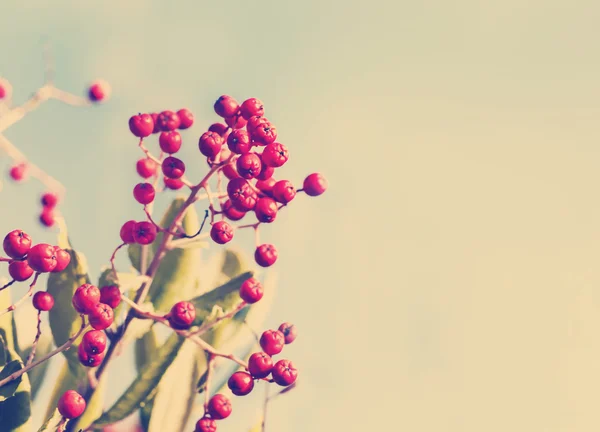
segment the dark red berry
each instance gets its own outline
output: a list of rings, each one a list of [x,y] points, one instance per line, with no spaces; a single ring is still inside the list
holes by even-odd
[[[245,127],[247,123],[247,120],[243,117],[239,111],[238,112],[231,116],[225,118],[225,121],[228,126],[235,130],[235,129],[239,129]]]
[[[297,335],[297,331],[296,326],[290,323],[286,322],[280,325],[278,329],[284,336],[285,344],[291,344],[296,339]]]
[[[147,114],[141,114],[132,116],[129,120],[129,126],[130,130],[134,136],[141,138],[147,137],[152,134],[154,127],[154,122],[151,115]]]
[[[229,129],[227,125],[220,123],[213,123],[208,129],[208,131],[217,133],[218,135],[223,136],[228,130]]]
[[[193,125],[194,121],[194,116],[192,112],[190,110],[186,109],[180,109],[177,113],[178,116],[180,120],[179,130],[183,130],[187,129]]]
[[[42,311],[48,311],[52,309],[54,305],[54,300],[53,296],[49,293],[44,291],[38,291],[33,297],[33,305],[37,310]]]
[[[235,178],[240,178],[240,176],[236,169],[234,164],[233,163],[229,163],[225,165],[224,165],[222,169],[223,174],[230,180],[234,179]]]
[[[103,331],[97,330],[90,330],[85,333],[82,339],[81,344],[85,352],[91,355],[95,355],[103,353],[105,351],[107,344],[107,339],[106,335]]]
[[[135,223],[133,231],[133,235],[135,242],[142,245],[151,244],[155,240],[157,233],[157,229],[152,223],[145,221]]]
[[[12,278],[17,281],[20,282],[24,281],[28,279],[33,275],[34,271],[28,264],[27,261],[13,261],[9,264],[8,269],[9,273]]]
[[[268,166],[276,168],[282,166],[286,163],[289,158],[289,154],[287,148],[283,144],[276,142],[269,144],[265,147],[261,156],[262,161]]]
[[[120,235],[122,242],[128,244],[135,243],[134,234],[133,236],[133,231],[137,222],[134,220],[130,220],[123,224],[123,225],[120,230]]]
[[[173,190],[177,190],[181,189],[184,185],[183,181],[179,179],[173,179],[166,177],[164,177],[164,183],[166,188]]]
[[[277,136],[277,131],[274,125],[267,121],[262,123],[257,127],[249,131],[251,139],[256,142],[260,145],[267,145],[272,143],[276,140]]]
[[[1,81],[0,84],[0,100],[4,99],[8,93],[8,91],[5,86]]]
[[[42,243],[34,246],[29,250],[27,260],[30,267],[37,272],[51,272],[56,267],[57,263],[54,246]]]
[[[98,303],[92,310],[89,314],[88,317],[90,324],[94,329],[99,330],[103,330],[109,327],[113,322],[114,318],[114,314],[113,309],[109,306],[102,303]]]
[[[291,361],[282,359],[277,362],[274,366],[272,372],[272,376],[274,381],[281,386],[288,386],[294,383],[297,378],[298,372]]]
[[[231,375],[228,381],[228,386],[234,395],[238,396],[242,396],[246,395],[250,393],[254,387],[254,381],[251,375],[246,372],[238,371]]]
[[[278,257],[278,253],[274,245],[270,244],[263,244],[256,248],[255,253],[255,261],[262,267],[269,267],[275,263]]]
[[[52,271],[52,273],[58,273],[63,271],[69,264],[71,260],[71,256],[69,252],[65,250],[61,249],[57,246],[55,246],[56,266]]]
[[[138,160],[136,164],[136,168],[137,172],[142,178],[146,179],[151,177],[156,174],[158,168],[158,164],[153,160],[149,158],[143,158]]]
[[[160,113],[157,118],[157,122],[160,130],[163,131],[172,131],[177,129],[180,125],[180,120],[178,114],[172,111],[168,110]]]
[[[159,145],[162,151],[168,154],[172,154],[176,153],[180,150],[182,143],[181,135],[176,131],[166,131],[161,133],[159,137]]]
[[[154,123],[154,127],[152,133],[155,134],[161,131],[158,121],[158,118],[159,114],[157,113],[152,113],[150,114],[152,118]]]
[[[106,101],[110,97],[111,91],[111,87],[106,81],[102,80],[97,80],[90,85],[88,89],[88,97],[91,102],[98,103]]]
[[[321,174],[317,173],[313,173],[306,177],[303,184],[303,190],[307,195],[312,196],[318,196],[324,193],[328,187],[328,183],[325,177]]]
[[[251,355],[248,361],[248,369],[251,375],[256,378],[264,378],[270,374],[273,367],[273,363],[270,356],[263,352],[258,352]]]
[[[230,117],[237,113],[239,109],[238,103],[235,99],[227,95],[223,95],[215,102],[214,107],[216,114],[224,118]]]
[[[216,157],[219,153],[223,144],[223,139],[218,133],[209,131],[201,135],[199,142],[199,149],[202,154],[208,158],[212,158]]]
[[[263,297],[264,291],[262,284],[255,278],[251,277],[243,282],[240,288],[239,294],[243,301],[247,303],[252,304],[258,302]]]
[[[246,213],[238,210],[234,207],[233,206],[231,200],[228,199],[223,205],[222,207],[222,211],[228,219],[229,219],[233,221],[237,221],[243,218],[244,217]]]
[[[8,233],[5,237],[3,243],[3,248],[6,254],[10,257],[15,259],[19,259],[25,256],[29,251],[31,247],[32,242],[31,238],[28,234],[21,230],[15,230]]]
[[[80,362],[83,366],[90,367],[95,367],[99,366],[102,362],[106,354],[102,353],[96,354],[92,354],[86,351],[83,345],[84,344],[80,344],[78,348],[78,358]]]
[[[172,328],[182,330],[190,328],[196,316],[196,311],[192,303],[186,301],[182,301],[175,304],[172,308],[170,312],[167,317]]]
[[[26,178],[28,168],[27,164],[23,163],[21,163],[11,167],[9,173],[10,177],[15,181],[20,181]]]
[[[81,314],[88,314],[92,312],[100,302],[100,290],[96,286],[89,284],[84,284],[77,288],[73,295],[72,304],[76,311]]]
[[[195,432],[216,432],[217,428],[216,421],[212,419],[207,417],[204,417],[197,421],[195,428]]]
[[[286,204],[293,200],[296,195],[296,189],[290,181],[286,180],[280,180],[274,184],[272,191],[273,198],[277,201],[283,204]]]
[[[165,176],[169,178],[178,179],[184,175],[185,171],[185,166],[184,162],[177,158],[171,156],[164,159],[162,163],[162,171]]]
[[[253,153],[247,153],[238,157],[236,165],[237,170],[240,176],[247,179],[251,179],[255,177],[260,174],[261,170],[261,159],[257,154]]]
[[[237,210],[246,212],[251,210],[256,206],[257,195],[246,180],[242,178],[237,178],[230,181],[227,186],[227,191],[233,205]]]
[[[85,411],[86,407],[86,403],[84,398],[80,394],[73,390],[67,390],[59,399],[57,407],[61,415],[68,419],[73,419],[79,417]]]
[[[258,180],[255,185],[259,190],[267,194],[271,194],[276,181],[275,179],[271,177],[265,180]]]
[[[269,123],[267,119],[264,116],[260,115],[249,117],[246,127],[247,130],[251,137],[254,131],[263,124],[268,123]]]
[[[254,209],[257,220],[264,223],[270,223],[274,221],[276,217],[278,209],[277,203],[273,199],[266,197],[257,200],[256,205]]]
[[[230,224],[225,221],[218,221],[213,224],[211,228],[210,235],[213,240],[214,241],[219,244],[225,244],[229,242],[233,237],[233,229]]]
[[[216,394],[209,400],[208,407],[208,412],[212,418],[219,420],[227,418],[232,412],[232,407],[230,402],[228,398],[221,394]]]
[[[50,209],[44,209],[40,215],[39,218],[41,224],[47,227],[52,227],[55,223],[55,217],[54,212]]]
[[[232,131],[229,135],[227,139],[228,148],[233,152],[237,154],[245,154],[249,152],[252,146],[248,133],[243,129],[237,129]]]
[[[267,330],[261,335],[260,342],[261,347],[265,353],[271,356],[279,354],[282,351],[285,344],[285,338],[283,333],[278,330]]]
[[[104,286],[100,288],[100,302],[108,305],[115,310],[120,303],[121,301],[121,294],[120,290],[118,286],[111,285],[109,286]]]
[[[263,163],[261,165],[261,170],[259,174],[255,177],[259,180],[266,180],[271,179],[273,175],[275,170],[273,167],[268,166]],[[261,156],[261,163],[262,161],[262,154]]]
[[[41,200],[42,206],[48,208],[54,208],[56,205],[58,201],[58,197],[54,194],[49,192],[47,192],[42,195]]]
[[[264,107],[262,101],[256,98],[249,98],[242,103],[240,110],[242,115],[245,119],[249,119],[254,116],[264,116]]]
[[[155,195],[155,191],[153,186],[149,183],[139,183],[134,187],[133,191],[133,195],[137,202],[144,205],[148,204],[154,201]]]

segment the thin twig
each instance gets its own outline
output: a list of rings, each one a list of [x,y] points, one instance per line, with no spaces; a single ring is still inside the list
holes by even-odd
[[[27,365],[31,364],[35,356],[36,351],[39,340],[41,336],[42,331],[41,328],[41,310],[39,310],[37,314],[37,330],[35,338],[32,345],[32,349],[28,357],[26,364]]]
[[[40,274],[39,272],[36,272],[35,276],[32,282],[29,287],[29,289],[25,295],[15,303],[0,312],[0,317],[7,313],[13,311],[28,298],[32,296],[35,285]]]

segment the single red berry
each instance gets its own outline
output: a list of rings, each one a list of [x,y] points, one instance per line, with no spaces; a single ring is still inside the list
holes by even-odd
[[[222,211],[229,220],[236,221],[241,220],[245,215],[246,213],[238,210],[234,207],[233,206],[231,200],[228,199],[222,206]]]
[[[256,98],[249,98],[243,102],[240,108],[241,113],[243,117],[247,120],[254,116],[264,116],[264,107],[262,101]]]
[[[290,323],[286,322],[280,325],[278,329],[284,336],[285,344],[291,344],[296,339],[297,335],[297,330],[296,326]]]
[[[171,156],[164,159],[162,163],[162,171],[165,176],[169,178],[178,179],[184,175],[185,171],[185,165],[183,161],[177,158]]]
[[[261,170],[259,174],[255,177],[259,180],[266,180],[271,179],[273,175],[275,170],[272,166],[268,166],[263,162],[262,161],[262,155],[260,155],[261,159]]]
[[[237,178],[230,181],[227,186],[227,191],[233,205],[237,210],[246,212],[254,209],[257,199],[257,195],[246,180],[242,178]]]
[[[255,186],[262,192],[266,194],[271,194],[276,181],[275,179],[271,177],[265,180],[260,180],[256,181]]]
[[[4,99],[8,93],[8,92],[3,84],[3,83],[0,82],[0,100]]]
[[[253,153],[247,153],[238,157],[236,165],[237,170],[241,177],[248,179],[254,178],[261,173],[261,159],[257,154]]]
[[[217,133],[218,135],[223,136],[229,129],[227,125],[220,123],[213,123],[208,129],[208,131]]]
[[[272,191],[273,198],[277,201],[283,204],[286,204],[293,200],[296,195],[296,189],[290,181],[286,180],[280,180],[274,184]]]
[[[15,181],[20,181],[26,178],[27,174],[28,168],[27,164],[23,163],[19,163],[11,167],[9,173],[10,177]]]
[[[96,367],[100,365],[105,357],[105,353],[92,354],[86,351],[84,347],[83,343],[78,346],[78,358],[80,362],[83,366],[90,367]]]
[[[270,356],[263,352],[258,352],[251,355],[248,361],[248,369],[251,375],[256,378],[264,378],[270,374],[273,367],[273,363]]]
[[[134,220],[130,220],[123,224],[123,225],[120,230],[120,236],[123,243],[130,244],[135,243],[135,241],[133,233],[134,228],[137,222]]]
[[[141,138],[147,137],[152,134],[154,127],[154,122],[150,114],[140,114],[132,116],[129,120],[129,126],[130,130],[134,136]]]
[[[137,202],[144,205],[148,204],[154,201],[155,195],[155,191],[153,186],[149,183],[139,183],[134,187],[133,191],[133,195]]]
[[[307,195],[312,196],[318,196],[324,193],[328,187],[328,183],[325,177],[321,174],[317,173],[313,173],[306,177],[303,184],[303,190]]]
[[[29,250],[27,260],[30,267],[37,272],[51,272],[56,267],[57,263],[54,246],[47,244],[41,243],[34,246]]]
[[[214,241],[219,244],[225,244],[232,240],[233,236],[233,229],[229,223],[225,221],[218,221],[213,224],[211,228],[210,235],[213,240]]]
[[[40,215],[39,214],[39,219],[41,224],[47,227],[52,227],[55,223],[55,217],[54,212],[50,209],[44,209]]]
[[[277,203],[273,199],[266,197],[257,200],[256,205],[254,209],[256,217],[258,221],[266,223],[270,223],[274,221],[276,217],[278,209]]]
[[[73,419],[79,417],[85,411],[86,407],[86,403],[84,398],[80,394],[73,390],[68,390],[63,393],[59,400],[57,408],[62,416],[68,419]]]
[[[72,304],[76,311],[81,314],[90,314],[96,307],[100,303],[100,299],[101,295],[100,290],[96,286],[89,284],[84,284],[77,288],[73,295],[72,300]]]
[[[240,288],[239,294],[243,301],[247,303],[252,304],[260,301],[264,294],[264,290],[262,284],[255,278],[251,277],[243,282]]]
[[[106,101],[110,97],[111,91],[111,87],[106,81],[102,80],[97,80],[90,85],[88,89],[88,97],[91,102],[98,103]]]
[[[158,164],[153,160],[149,158],[143,158],[138,160],[136,164],[136,171],[142,178],[146,179],[151,177],[156,174],[158,168]]]
[[[34,308],[40,311],[48,311],[52,309],[54,305],[54,300],[53,296],[49,293],[44,291],[38,291],[33,297],[33,304]]]
[[[184,108],[177,111],[177,114],[180,120],[179,130],[183,130],[187,129],[193,125],[194,121],[194,117],[193,113],[189,110]]]
[[[3,241],[3,248],[6,254],[10,257],[15,259],[19,259],[24,257],[29,251],[31,247],[32,242],[31,238],[28,234],[21,230],[13,230],[6,235]]]
[[[113,323],[114,317],[114,313],[113,309],[109,306],[102,303],[98,303],[91,311],[88,316],[89,322],[92,327],[97,330],[103,330],[109,327]]]
[[[107,344],[107,338],[105,332],[98,330],[90,330],[85,333],[82,339],[81,344],[85,352],[91,355],[95,355],[103,353],[105,351]]]
[[[269,144],[265,147],[261,156],[262,161],[267,165],[275,168],[283,166],[289,158],[289,153],[287,149],[283,144],[276,142]]]
[[[170,312],[167,317],[172,328],[180,330],[189,329],[194,321],[196,316],[196,312],[195,308],[192,303],[186,301],[182,301],[175,304],[172,308]]]
[[[246,372],[238,371],[231,375],[228,381],[228,386],[234,395],[239,396],[244,396],[250,393],[254,387],[254,381],[251,375]]]
[[[267,121],[262,123],[257,127],[249,131],[251,139],[256,142],[260,145],[267,145],[272,143],[276,140],[277,136],[277,131],[274,125]]]
[[[223,139],[220,135],[215,132],[208,131],[201,135],[199,142],[199,149],[202,154],[207,157],[212,158],[216,157],[219,153],[223,144]]]
[[[274,381],[281,386],[288,386],[292,384],[296,381],[298,373],[297,369],[295,367],[291,361],[282,359],[277,362],[274,366],[272,372],[272,376]]]
[[[234,179],[235,178],[240,178],[240,176],[235,167],[235,166],[232,162],[223,166],[222,171],[225,176],[226,177],[230,180]]]
[[[63,271],[69,264],[71,260],[71,256],[69,252],[60,248],[57,246],[55,246],[56,266],[52,271],[52,273],[58,273]]]
[[[179,179],[173,179],[166,177],[164,177],[164,181],[165,187],[171,190],[177,190],[181,189],[184,185],[183,181]]]
[[[282,351],[285,344],[285,338],[283,333],[278,330],[268,330],[263,332],[260,339],[260,345],[264,352],[271,356],[279,354]]]
[[[267,119],[263,116],[261,115],[257,115],[249,118],[247,123],[246,128],[248,132],[251,136],[254,131],[263,124],[268,123],[269,123]]]
[[[155,226],[151,223],[146,221],[137,222],[133,230],[133,235],[135,242],[142,245],[151,244],[155,239],[157,234],[157,230]]]
[[[243,154],[247,153],[251,150],[252,144],[249,137],[248,132],[243,129],[237,129],[232,131],[229,135],[227,139],[228,148],[233,152],[237,154]]]
[[[176,131],[166,131],[161,133],[159,137],[159,145],[162,151],[168,154],[172,154],[176,153],[180,150],[182,143],[181,135]]]
[[[157,121],[160,131],[172,131],[176,129],[180,126],[180,120],[178,114],[170,110],[166,110],[158,114]]]
[[[216,394],[209,400],[208,407],[208,412],[212,418],[219,420],[227,418],[231,414],[232,410],[231,403],[227,397],[221,394]]]
[[[158,118],[159,114],[157,113],[152,113],[150,114],[152,118],[154,123],[154,127],[152,133],[155,134],[160,132],[161,131],[160,126],[158,122]]]
[[[9,275],[16,281],[20,282],[24,281],[28,279],[33,275],[34,271],[28,264],[27,261],[11,261],[8,267]]]
[[[54,194],[49,192],[47,192],[42,195],[41,199],[41,203],[43,207],[48,208],[54,208],[56,205],[58,201],[58,197]]]
[[[276,262],[278,257],[278,253],[274,245],[270,244],[262,244],[256,248],[255,253],[255,259],[256,263],[263,267],[268,267],[272,265]]]
[[[120,303],[121,301],[121,293],[119,287],[114,285],[104,286],[100,288],[100,302],[108,305],[115,310]]]
[[[238,103],[235,99],[230,96],[226,95],[222,95],[214,104],[214,109],[217,115],[224,118],[230,117],[237,113],[239,109]]]
[[[217,430],[216,420],[206,417],[204,417],[197,421],[195,428],[195,432],[216,432]]]
[[[236,129],[240,129],[246,126],[247,122],[247,120],[242,116],[241,112],[238,111],[238,112],[231,116],[225,118],[225,121],[228,126],[235,130]]]

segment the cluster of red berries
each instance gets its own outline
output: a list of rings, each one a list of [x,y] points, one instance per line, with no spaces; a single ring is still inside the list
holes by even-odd
[[[136,222],[135,220],[131,220],[124,223],[120,230],[120,237],[124,244],[131,244],[135,243],[143,245],[151,244],[155,240],[157,233],[157,229],[155,225],[147,221]]]

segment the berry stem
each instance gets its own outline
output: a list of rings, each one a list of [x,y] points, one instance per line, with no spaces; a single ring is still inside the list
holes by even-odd
[[[126,243],[122,243],[114,250],[111,256],[110,261],[114,279],[116,281],[118,281],[118,274],[115,265],[115,261],[117,252],[123,247],[126,246]]]
[[[36,272],[33,280],[29,287],[29,289],[25,295],[15,303],[11,305],[5,309],[0,311],[0,317],[7,313],[13,311],[28,298],[32,296],[35,285],[40,274],[39,272]]]
[[[215,356],[211,354],[207,354],[207,376],[204,390],[205,394],[204,409],[205,415],[208,411],[208,405],[210,400],[210,396],[209,392],[214,368],[214,362]]]
[[[15,283],[17,281],[13,279],[14,280],[12,280],[1,287],[0,286],[0,291],[1,291],[9,287]]]
[[[37,329],[35,338],[32,345],[32,349],[30,354],[29,355],[27,360],[26,365],[30,365],[32,363],[35,356],[37,345],[41,336],[42,331],[41,328],[41,310],[39,310],[37,314]]]
[[[216,325],[225,320],[231,318],[243,309],[248,305],[246,302],[241,302],[232,310],[226,314],[209,323],[203,324],[197,329],[190,333],[190,335],[201,335],[205,333],[215,327]]]

